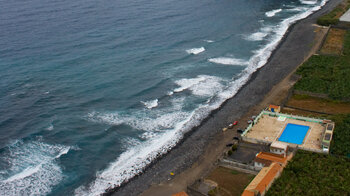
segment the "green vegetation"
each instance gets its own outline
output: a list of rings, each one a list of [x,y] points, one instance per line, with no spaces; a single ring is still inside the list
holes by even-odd
[[[330,12],[332,13],[330,13],[319,18],[318,17],[317,24],[324,26],[334,25],[338,23],[339,21],[339,20],[337,17],[336,19],[334,13]]]
[[[235,175],[240,174],[238,171],[234,170],[233,171],[232,169],[231,174]]]
[[[348,99],[350,96],[350,32],[348,31],[345,36],[343,54],[343,56],[331,56],[315,55],[310,58],[297,70],[297,74],[301,75],[302,79],[296,83],[295,88],[297,90],[309,91],[309,92],[326,94],[332,99],[337,100]]]
[[[208,193],[209,196],[215,196],[217,192],[217,188],[215,186],[215,188],[210,190]]]
[[[317,20],[317,24],[324,26],[334,25],[338,23],[339,22],[339,18],[350,8],[350,0],[346,0],[348,1],[345,1],[341,4],[339,5],[329,13],[322,16]]]
[[[232,147],[232,151],[236,151],[237,149],[237,145],[235,143]]]
[[[280,195],[301,195],[305,196],[310,195],[350,195],[350,159],[343,157],[338,157],[299,150],[292,160],[290,161],[280,177],[275,181],[267,193],[269,196]]]
[[[228,152],[228,156],[231,156],[233,152],[231,151],[233,150],[229,150]]]
[[[335,115],[330,118],[335,122],[335,129],[334,131],[330,149],[332,154],[347,156],[350,158],[350,114],[346,114],[348,115]]]

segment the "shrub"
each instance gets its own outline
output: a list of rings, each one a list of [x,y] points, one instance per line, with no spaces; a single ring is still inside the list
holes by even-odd
[[[217,188],[213,188],[215,189],[211,189],[208,193],[208,196],[215,196],[217,191]]]
[[[336,18],[332,18],[326,15],[327,16],[323,16],[319,18],[318,17],[317,24],[320,25],[325,26],[334,25],[338,23],[339,21],[340,20]]]
[[[350,136],[349,132],[350,128],[350,114],[346,114],[348,115],[340,115],[332,116],[332,120],[335,122],[335,127],[332,140],[330,149],[332,154],[334,154],[348,156],[350,155]]]
[[[228,152],[228,156],[231,156],[233,152],[231,151],[233,150],[229,150]]]
[[[232,151],[236,151],[237,149],[237,145],[236,144],[232,146]]]

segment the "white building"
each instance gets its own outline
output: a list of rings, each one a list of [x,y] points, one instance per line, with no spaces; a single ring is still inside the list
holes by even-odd
[[[288,151],[288,144],[284,142],[279,141],[276,141],[272,142],[272,143],[270,147],[270,152],[273,153],[282,155],[286,156]]]

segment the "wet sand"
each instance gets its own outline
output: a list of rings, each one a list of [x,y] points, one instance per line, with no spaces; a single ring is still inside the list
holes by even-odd
[[[239,119],[239,123],[237,127],[244,128],[247,126],[246,121],[249,116],[257,114],[270,103],[275,104],[281,103],[286,96],[290,87],[294,84],[295,80],[293,79],[292,74],[299,65],[313,53],[317,50],[320,43],[322,34],[319,33],[315,24],[318,17],[335,7],[342,0],[330,0],[324,7],[307,18],[300,21],[290,27],[288,32],[270,58],[267,64],[262,68],[253,74],[248,83],[232,98],[226,101],[219,110],[213,111],[207,119],[205,119],[201,125],[185,135],[184,139],[173,149],[168,153],[160,158],[148,167],[144,173],[134,178],[111,195],[150,195],[155,196],[159,195],[164,196],[172,194],[186,189],[187,185],[192,184],[195,180],[204,176],[215,167],[216,160],[222,156],[225,149],[225,144],[231,140],[237,133],[231,130],[222,133],[222,128],[226,127],[229,123]],[[171,177],[170,172],[176,174]]]

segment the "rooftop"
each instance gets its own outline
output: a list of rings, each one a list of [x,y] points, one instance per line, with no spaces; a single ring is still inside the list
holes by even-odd
[[[283,165],[287,162],[287,157],[282,156],[284,155],[273,154],[275,153],[264,152],[260,152],[256,157],[254,161],[257,162],[262,163],[266,165],[270,165],[271,163],[275,162],[279,163]]]
[[[279,141],[276,141],[272,142],[272,143],[270,147],[274,148],[287,150],[288,146],[288,144],[284,142]]]
[[[260,194],[263,194],[266,190],[272,183],[276,177],[278,177],[280,171],[282,171],[282,166],[276,163],[272,163],[269,167],[265,167],[261,169],[261,170],[258,174],[246,188],[242,195],[243,196],[247,196],[254,195],[254,192],[260,192]]]
[[[269,108],[273,108],[277,109],[281,106],[274,105],[270,105]]]
[[[174,196],[187,196],[189,195],[185,192],[184,191],[171,195]]]

